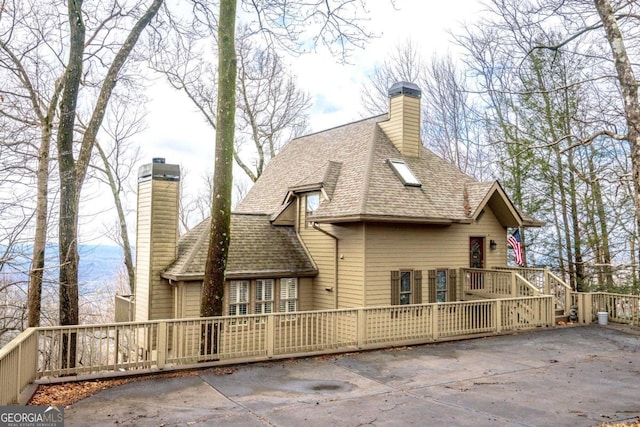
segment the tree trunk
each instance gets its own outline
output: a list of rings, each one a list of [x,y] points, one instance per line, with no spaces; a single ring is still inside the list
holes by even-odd
[[[114,203],[116,207],[120,229],[120,236],[124,257],[124,261],[128,276],[129,290],[131,294],[135,294],[135,273],[130,242],[125,215],[120,194],[120,189],[117,184],[109,163],[108,159],[101,146],[97,142],[95,146],[104,164],[104,172],[107,177],[112,194],[114,198]]]
[[[65,82],[60,105],[60,117],[57,141],[60,182],[59,245],[60,266],[59,271],[59,319],[61,325],[78,325],[79,315],[78,290],[78,264],[79,260],[77,244],[77,231],[78,213],[76,201],[77,197],[77,189],[75,165],[73,154],[74,131],[76,108],[83,66],[85,28],[82,16],[82,0],[68,0],[68,5],[70,32],[69,58],[65,73]],[[76,353],[74,336],[63,335],[62,349],[63,359],[63,368],[75,366]]]
[[[555,179],[558,185],[560,209],[565,240],[566,244],[565,248],[566,252],[569,279],[569,283],[572,289],[577,290],[578,286],[576,279],[576,265],[572,248],[577,242],[572,243],[571,224],[569,220],[570,214],[568,210],[570,206],[569,199],[567,195],[567,189],[564,182],[564,167],[560,152],[558,145],[553,145],[556,172],[555,177],[551,174],[551,179]],[[537,83],[537,89],[539,90],[544,101],[543,110],[544,118],[546,123],[548,135],[552,141],[558,141],[559,139],[553,102],[546,87],[543,71],[541,67],[541,59],[532,55],[533,65]],[[573,224],[574,231],[578,224]],[[575,189],[568,188],[570,193]]]
[[[232,182],[232,172],[235,122],[237,61],[235,47],[235,28],[236,0],[221,0],[218,28],[218,95],[215,156],[214,183],[211,216],[211,225],[209,243],[201,305],[201,316],[206,317],[223,314],[223,301],[226,264],[230,239],[230,221]]]
[[[576,290],[580,292],[587,292],[587,287],[585,281],[584,264],[581,238],[582,240],[582,232],[580,226],[580,220],[578,216],[579,210],[577,199],[577,195],[576,182],[574,170],[575,170],[573,159],[573,152],[569,151],[568,156],[569,172],[568,170],[569,180],[569,196],[571,205],[570,208],[573,236],[573,253],[575,261]]]
[[[73,150],[75,115],[83,64],[85,28],[82,19],[82,0],[68,0],[70,30],[69,62],[66,69],[60,107],[60,121],[57,142],[59,158],[60,188],[60,212],[59,235],[60,267],[60,325],[74,325],[79,323],[78,278],[78,213],[81,188],[85,178],[96,136],[101,126],[111,94],[117,83],[119,74],[143,30],[158,12],[164,0],[155,0],[134,26],[111,63],[101,87],[92,116],[84,133],[77,160],[74,159]],[[64,359],[63,365],[75,366],[75,336],[63,336],[63,355],[68,351],[68,358]]]
[[[28,327],[36,327],[40,325],[41,309],[41,298],[45,260],[45,254],[47,231],[48,199],[49,167],[49,153],[51,138],[51,125],[45,124],[42,128],[41,141],[38,156],[38,166],[36,174],[36,220],[34,236],[32,264],[31,262],[28,295]]]
[[[600,239],[597,241],[601,250],[601,261],[604,265],[601,270],[604,275],[603,280],[599,285],[603,285],[605,290],[611,293],[614,283],[611,263],[612,261],[609,239],[609,232],[606,219],[606,210],[604,201],[602,195],[602,186],[596,175],[593,159],[595,155],[594,148],[590,146],[589,150],[588,163],[590,180],[592,189],[592,196],[595,210],[598,220],[593,224],[598,224]]]

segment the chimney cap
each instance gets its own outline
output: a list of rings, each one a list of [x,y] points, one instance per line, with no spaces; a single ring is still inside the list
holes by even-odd
[[[421,90],[417,84],[405,81],[395,82],[389,89],[388,94],[390,98],[398,95],[402,95],[402,94],[418,98],[422,97],[421,96]]]
[[[179,165],[171,164],[165,164],[165,158],[152,158],[152,163],[140,166],[138,174],[138,182],[145,181],[149,179],[159,180],[176,181],[180,181],[180,169]]]

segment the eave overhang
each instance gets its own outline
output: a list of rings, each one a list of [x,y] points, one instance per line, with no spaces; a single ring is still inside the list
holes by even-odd
[[[447,225],[456,224],[468,224],[472,223],[472,219],[458,218],[446,218],[420,217],[385,215],[375,215],[353,215],[322,217],[310,217],[309,220],[314,222],[331,224],[332,223],[374,222],[395,223],[423,224]]]
[[[312,270],[295,271],[291,270],[269,270],[253,271],[249,270],[245,271],[241,271],[225,272],[225,280],[255,279],[253,278],[275,278],[298,277],[310,277],[317,276],[318,272],[317,268]],[[171,281],[195,281],[204,280],[204,273],[199,273],[171,274],[161,273],[161,277],[162,277]]]

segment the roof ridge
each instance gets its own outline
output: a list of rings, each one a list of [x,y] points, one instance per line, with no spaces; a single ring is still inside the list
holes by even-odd
[[[195,257],[198,253],[203,241],[210,234],[206,231],[210,228],[211,220],[211,216],[201,222],[197,227],[206,222],[208,225],[203,232],[201,232],[196,241],[189,252],[187,257],[186,257],[184,265],[186,266],[190,265]]]
[[[363,184],[360,210],[362,214],[367,214],[367,203],[369,192],[370,183],[371,175],[373,167],[375,155],[375,147],[377,139],[379,135],[382,131],[377,122],[374,125],[374,130],[371,139],[369,143],[368,155],[369,157],[367,161],[366,169]]]
[[[290,142],[294,141],[298,139],[306,138],[315,135],[320,134],[337,129],[344,127],[353,125],[362,122],[370,120],[377,118],[388,117],[388,113],[382,113],[384,114],[379,114],[356,120],[351,122],[345,123],[328,128],[307,134],[298,136],[294,138],[292,138]]]

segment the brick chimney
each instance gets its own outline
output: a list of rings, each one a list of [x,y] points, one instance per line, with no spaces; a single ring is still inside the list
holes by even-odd
[[[135,321],[141,321],[170,318],[174,317],[172,288],[162,281],[159,273],[177,258],[179,190],[180,170],[179,165],[165,164],[165,158],[154,158],[152,162],[139,167],[138,182],[136,252]]]
[[[402,81],[392,85],[388,92],[389,100],[389,119],[379,124],[382,130],[401,153],[404,157],[419,157],[420,153],[421,141],[420,135],[421,119],[420,105],[421,91],[417,84]]]

